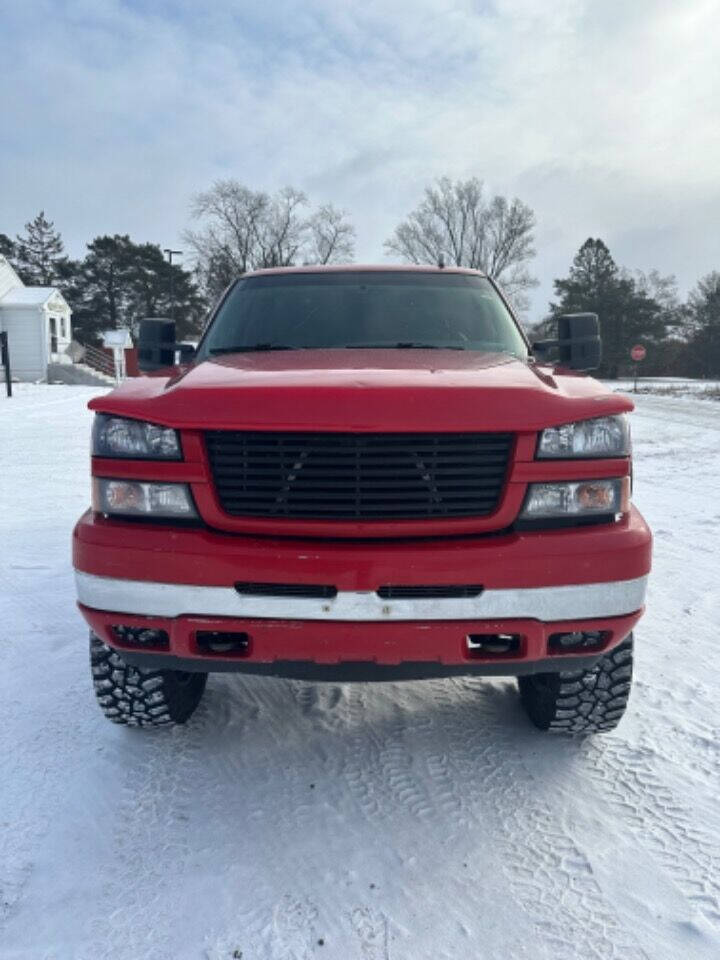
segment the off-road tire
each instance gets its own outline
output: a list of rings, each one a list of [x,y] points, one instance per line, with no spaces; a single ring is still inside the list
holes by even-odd
[[[622,718],[628,702],[631,687],[633,656],[633,637],[631,633],[621,644],[600,658],[590,670],[568,671],[527,675],[517,678],[521,701],[532,722],[541,730],[580,736],[613,730]]]
[[[107,718],[115,723],[130,726],[151,727],[170,726],[186,722],[198,706],[206,685],[207,674],[168,670],[142,670],[126,663],[120,654],[90,633],[90,658],[92,678],[96,696],[101,709]]]

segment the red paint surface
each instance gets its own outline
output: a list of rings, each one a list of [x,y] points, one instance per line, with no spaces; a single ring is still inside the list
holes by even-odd
[[[443,350],[330,349],[238,354],[211,359],[170,378],[159,376],[135,378],[89,404],[92,409],[156,422],[163,425],[190,428],[397,432],[530,431],[574,420],[633,410],[631,400],[610,392],[594,379],[569,372],[560,373],[497,354]]]
[[[270,663],[278,660],[309,661],[324,664],[337,664],[346,661],[360,661],[391,665],[407,662],[435,662],[439,664],[494,663],[542,660],[548,656],[549,635],[556,632],[607,630],[611,635],[602,649],[607,650],[621,642],[629,633],[641,616],[641,611],[623,617],[543,623],[530,619],[440,621],[383,623],[292,621],[260,619],[180,617],[176,618],[140,617],[97,611],[80,606],[81,612],[95,633],[110,645],[120,650],[138,648],[120,644],[111,629],[113,625],[141,626],[166,630],[170,638],[169,652],[177,657],[205,660],[211,670],[213,662],[239,659],[245,661]],[[250,634],[250,652],[240,657],[214,655],[210,658],[195,642],[196,631],[235,631]],[[520,634],[521,640],[520,653],[510,656],[469,656],[466,650],[466,635],[479,632]],[[573,654],[563,654],[571,670]]]
[[[334,585],[340,590],[375,590],[386,584],[429,585],[481,583],[486,589],[592,583],[636,578],[649,573],[651,558],[651,534],[640,514],[634,509],[618,523],[562,530],[439,539],[362,542],[229,535],[209,530],[107,520],[88,512],[78,521],[73,538],[73,564],[79,571],[116,578],[230,587],[237,581],[251,581]]]

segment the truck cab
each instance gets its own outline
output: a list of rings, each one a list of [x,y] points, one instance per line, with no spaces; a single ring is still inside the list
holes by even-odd
[[[549,731],[582,734],[613,729],[624,711],[631,686],[633,627],[642,615],[651,558],[651,533],[631,500],[630,401],[581,372],[598,360],[597,317],[560,317],[558,340],[531,346],[497,285],[479,272],[456,267],[345,267],[265,269],[239,277],[217,304],[195,353],[175,345],[172,325],[156,321],[141,334],[139,356],[150,376],[133,379],[89,404],[95,413],[92,450],[92,506],[77,522],[72,544],[79,608],[90,628],[92,674],[100,706],[112,721],[141,727],[183,723],[197,707],[209,672],[228,671],[335,682],[473,675],[517,676],[521,701],[535,726]],[[560,354],[553,363],[542,361],[552,349]]]

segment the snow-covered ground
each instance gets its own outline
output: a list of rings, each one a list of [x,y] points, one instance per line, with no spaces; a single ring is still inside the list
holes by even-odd
[[[637,394],[651,394],[660,396],[679,397],[685,396],[709,400],[720,400],[720,381],[713,380],[690,379],[678,377],[640,377],[637,381]],[[635,379],[623,379],[625,380],[606,381],[607,386],[611,389],[635,393]]]
[[[93,703],[88,673],[86,629],[74,606],[69,554],[71,526],[89,501],[87,400],[97,391],[79,387],[20,387],[11,402],[0,397],[0,959],[7,960],[306,960],[587,960],[593,958],[668,960],[720,957],[720,631],[720,410],[709,401],[640,395],[634,422],[637,501],[656,532],[656,558],[647,614],[638,631],[637,679],[628,714],[617,733],[581,743],[550,738],[532,729],[520,713],[512,681],[462,680],[367,686],[317,686],[266,679],[212,676],[202,706],[188,727],[154,733],[113,727]]]

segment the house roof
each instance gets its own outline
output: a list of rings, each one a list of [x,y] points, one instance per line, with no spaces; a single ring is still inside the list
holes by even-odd
[[[66,303],[59,289],[55,287],[32,287],[16,286],[7,291],[4,296],[0,296],[0,306],[43,306],[53,295],[57,295],[64,303]]]

